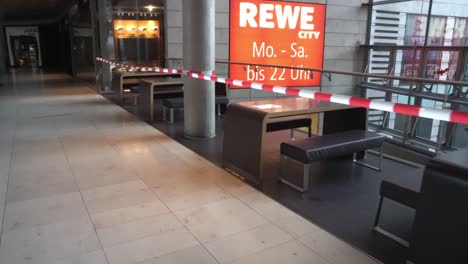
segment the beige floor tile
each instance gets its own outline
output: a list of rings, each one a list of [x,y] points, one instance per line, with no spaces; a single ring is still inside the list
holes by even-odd
[[[178,172],[174,174],[168,171],[162,171],[158,168],[164,165],[158,165],[158,162],[154,162],[150,165],[141,167],[135,170],[139,176],[144,182],[148,187],[156,188],[168,185],[175,185],[186,181],[194,175],[197,177],[199,176],[195,174],[192,169],[184,168],[181,170],[186,170],[187,173]]]
[[[83,197],[84,201],[98,200],[103,199],[107,199],[120,196],[127,193],[131,193],[141,191],[147,191],[148,188],[141,180],[137,179],[137,180],[114,184],[95,188],[82,191],[81,193]]]
[[[0,250],[0,263],[20,263],[30,259],[33,264],[35,258],[39,259],[48,258],[52,259],[63,258],[97,250],[101,247],[95,232],[88,217],[84,216],[70,221],[46,225],[22,228],[17,229],[4,233],[2,237],[2,244]]]
[[[161,256],[157,258],[146,260],[137,264],[216,264],[218,263],[206,250],[203,246],[198,245],[193,247],[176,251],[176,252]]]
[[[49,158],[42,157],[40,158],[33,158],[29,159],[23,158],[14,158],[12,165],[12,169],[11,173],[16,177],[22,178],[27,177],[35,176],[47,178],[51,176],[57,176],[61,174],[68,176],[71,172],[66,159],[63,155],[48,155]],[[44,154],[36,154],[40,156]],[[52,160],[55,162],[50,162]]]
[[[225,238],[206,243],[205,246],[218,261],[222,263],[229,263],[241,257],[247,256],[267,248],[273,247],[277,245],[293,239],[294,238],[272,224],[267,224],[240,233],[225,237]]]
[[[90,149],[84,148],[75,154],[71,154],[66,151],[67,158],[72,168],[77,171],[81,170],[85,171],[99,169],[111,166],[117,167],[121,167],[122,160],[118,152],[111,147],[106,144],[101,147],[97,146],[95,149]],[[102,141],[104,139],[95,139],[98,141]],[[91,153],[87,153],[87,151],[92,151]]]
[[[144,218],[134,221],[105,228],[97,229],[97,232],[101,242],[104,247],[108,247],[117,244],[150,236],[156,235],[167,232],[171,232],[183,228],[183,226],[173,214],[166,214],[162,215],[154,216]]]
[[[106,164],[100,164],[95,166],[77,167],[72,169],[74,175],[79,189],[83,191],[86,190],[125,182],[138,180],[138,176],[129,169],[117,164],[118,163],[110,162]]]
[[[37,150],[33,150],[29,151],[26,150],[20,151],[16,149],[13,153],[13,167],[28,168],[39,170],[46,168],[49,166],[61,166],[59,165],[67,166],[67,160],[62,148],[58,143],[57,146],[52,146],[45,144],[38,144]],[[50,162],[52,159],[56,162],[55,164]],[[50,143],[54,145],[56,143]]]
[[[259,214],[235,198],[225,200],[217,201],[200,207],[187,209],[179,211],[175,211],[174,213],[185,225],[190,226],[195,225],[202,224],[208,220],[217,221],[221,221],[231,217],[236,217],[242,214],[254,216],[258,216],[263,219]]]
[[[178,151],[186,151],[186,147],[185,147],[180,143],[174,140],[170,140],[170,138],[165,138],[167,139],[161,142],[161,143],[166,149],[170,149],[172,153],[176,153]]]
[[[185,148],[185,150],[176,150],[174,153],[171,148],[169,151],[175,154],[179,159],[183,160],[185,164],[186,164],[192,168],[197,169],[203,169],[203,168],[212,166],[212,163],[211,163],[207,160],[194,152],[192,150]]]
[[[135,170],[148,186],[152,187],[156,187],[171,183],[177,182],[178,180],[189,177],[200,177],[200,173],[196,170],[185,164],[176,157],[170,159],[156,160],[150,166],[139,168],[135,168]]]
[[[297,216],[296,214],[287,208],[281,205],[275,201],[269,198],[265,195],[259,192],[255,192],[257,193],[253,193],[243,196],[239,197],[239,199],[245,202],[248,206],[252,208],[263,216],[270,220],[274,222],[280,219]]]
[[[216,184],[229,193],[235,197],[240,197],[259,192],[258,190],[246,183],[236,178],[232,175],[226,172],[214,178]]]
[[[108,264],[107,260],[103,251],[101,250],[97,250],[99,251],[95,251],[87,253],[60,259],[58,259],[54,261],[48,263],[55,264]]]
[[[379,263],[346,243],[323,230],[322,230],[301,236],[299,240],[313,250],[333,264],[371,264]]]
[[[12,168],[11,173],[11,179],[10,183],[15,184],[34,183],[38,184],[43,182],[50,183],[61,181],[65,179],[73,179],[73,175],[71,169],[65,164],[51,164],[44,169],[40,169],[29,167],[30,168],[22,167],[19,169]]]
[[[164,159],[168,155],[167,151],[162,151],[161,149],[165,150],[165,148],[156,141],[152,135],[146,136],[140,132],[135,134],[137,135],[131,136],[121,137],[117,139],[112,139],[108,141],[112,144],[116,150],[125,160],[133,163],[143,159],[151,158],[155,159],[160,158]],[[156,152],[155,150],[161,150]]]
[[[14,157],[19,159],[23,157],[28,158],[40,158],[43,156],[55,155],[59,154],[63,154],[63,147],[59,139],[60,138],[55,137],[47,139],[37,139],[33,137],[31,138],[15,138],[15,142],[13,152]],[[37,128],[35,127],[28,128],[33,131]],[[44,155],[39,155],[42,153]],[[26,121],[29,122],[29,119]]]
[[[104,211],[99,213],[91,214],[91,218],[96,229],[97,228],[102,228],[120,224],[126,223],[143,218],[153,216],[164,214],[170,212],[167,208],[160,200],[156,200],[146,203],[142,203],[122,208]]]
[[[168,198],[161,197],[161,200],[170,210],[175,211],[198,207],[211,203],[232,198],[232,196],[227,193],[220,188],[216,187],[211,188],[188,193],[184,195],[173,196]]]
[[[199,244],[193,236],[184,228],[178,230],[144,238],[117,245],[116,246],[105,249],[110,264],[131,264],[140,262],[184,249],[192,247]]]
[[[322,258],[314,252],[297,241],[293,240],[271,248],[266,249],[252,255],[245,257],[239,259],[231,263],[234,264],[258,264],[260,263],[277,264],[329,264],[326,260]]]
[[[267,223],[267,220],[251,209],[236,199],[227,199],[229,200],[220,201],[197,208],[179,211],[175,213],[178,217],[200,241],[205,242],[216,239],[222,238],[226,236],[248,230],[261,225]]]
[[[25,260],[14,264],[108,264],[107,260],[103,251],[100,250],[90,252],[76,255],[62,258],[54,258],[50,257],[42,256],[35,257],[31,259],[23,259]]]
[[[2,227],[4,218],[5,208],[6,202],[7,190],[8,174],[1,171],[0,172],[0,227]],[[1,236],[0,238],[1,240]]]
[[[202,192],[211,189],[219,189],[218,187],[210,178],[201,176],[183,176],[185,177],[180,177],[180,179],[174,182],[170,182],[166,184],[162,184],[156,187],[153,187],[153,189],[159,198],[163,200],[168,200],[175,197],[180,197],[184,195],[188,195],[192,193],[198,192]]]
[[[28,181],[23,181],[23,183],[16,183],[10,182],[9,186],[9,190],[7,200],[8,203],[14,202],[18,202],[50,196],[74,192],[78,192],[78,188],[77,188],[73,178],[64,176],[60,179],[57,179],[53,181]]]
[[[7,204],[5,212],[5,222],[3,227],[5,232],[19,228],[28,227],[38,225],[46,225],[66,221],[87,215],[87,214],[80,195],[77,191],[72,193],[69,193],[49,196],[44,198],[33,199],[19,202],[9,203]]]
[[[106,197],[100,199],[90,200],[85,201],[86,208],[87,208],[90,214],[95,214],[111,210],[133,206],[144,203],[148,203],[160,200],[155,195],[150,189],[144,189],[126,193],[122,193],[121,195],[117,195]]]
[[[283,230],[291,235],[296,238],[305,234],[310,233],[311,233],[322,230],[318,226],[310,222],[302,217],[298,215],[293,215],[295,216],[291,216],[280,218],[274,219],[272,222]]]
[[[70,154],[67,150],[66,152],[69,162],[72,168],[76,170],[81,168],[85,169],[91,167],[90,169],[94,169],[94,167],[101,165],[114,164],[118,165],[121,161],[118,152],[114,151],[111,147],[105,145],[101,147],[95,147],[95,149],[87,149],[85,148],[79,152],[74,154]],[[88,150],[91,153],[87,153]]]
[[[118,153],[121,157],[122,163],[129,167],[134,171],[139,174],[144,175],[145,172],[148,172],[148,170],[156,170],[160,168],[156,165],[160,165],[162,159],[158,161],[158,158],[153,156],[152,153],[134,155],[130,154],[126,154]]]
[[[35,183],[41,183],[45,182],[49,183],[63,180],[65,178],[69,179],[73,179],[73,175],[71,170],[66,161],[63,163],[51,163],[47,161],[38,162],[41,164],[42,168],[32,166],[28,166],[20,165],[12,168],[11,173],[11,179],[10,183],[14,184]]]

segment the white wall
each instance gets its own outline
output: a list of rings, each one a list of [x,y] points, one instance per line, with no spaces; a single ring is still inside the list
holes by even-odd
[[[362,71],[362,63],[363,55],[359,53],[359,45],[365,42],[366,31],[367,11],[361,4],[363,0],[306,0],[301,2],[327,4],[327,12],[325,36],[324,68],[347,71]],[[182,67],[181,60],[183,56],[182,0],[165,0],[165,7],[166,53],[167,63],[169,67]],[[216,60],[228,60],[229,54],[229,0],[216,0]],[[324,76],[322,79],[322,87],[323,91],[344,94],[357,94],[353,84],[356,80],[349,76],[337,75],[332,75],[332,80],[330,83]],[[271,93],[254,90],[231,90],[230,96],[233,100],[240,99],[268,97],[278,96]],[[218,75],[223,75],[227,76],[228,71],[226,65],[217,64],[216,69]]]

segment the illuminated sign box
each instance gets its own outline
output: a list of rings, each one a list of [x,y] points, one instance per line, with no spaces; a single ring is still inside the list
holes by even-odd
[[[266,64],[313,68],[322,68],[323,60],[325,19],[326,5],[316,4],[289,2],[253,0],[248,1],[236,0],[230,0],[230,61],[257,64]],[[313,73],[306,70],[248,66],[231,64],[229,68],[230,78],[283,86],[320,86],[320,73]]]
[[[159,25],[159,21],[155,20],[114,20],[114,36],[116,39],[137,38],[159,38],[160,34]]]

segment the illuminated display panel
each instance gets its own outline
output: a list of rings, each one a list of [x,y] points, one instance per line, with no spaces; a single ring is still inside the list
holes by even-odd
[[[230,0],[230,61],[263,64],[268,64],[314,68],[322,68],[323,60],[325,19],[326,5],[316,4],[289,2],[253,0],[246,1],[238,0]],[[236,65],[232,64],[229,69],[230,78],[258,82],[275,85],[290,86],[320,86],[320,73],[313,73],[303,70]]]
[[[159,21],[155,20],[114,20],[114,36],[116,39],[139,38],[160,38],[160,28]]]

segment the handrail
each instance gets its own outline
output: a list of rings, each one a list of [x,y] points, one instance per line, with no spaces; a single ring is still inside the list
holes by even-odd
[[[397,80],[407,81],[412,82],[421,82],[441,84],[450,85],[464,86],[468,86],[468,82],[458,81],[451,81],[431,79],[426,78],[412,77],[403,77],[381,74],[376,74],[356,72],[343,71],[335,70],[331,70],[315,68],[309,68],[290,66],[279,65],[269,64],[264,64],[250,63],[240,62],[226,61],[216,60],[216,63],[225,64],[229,64],[249,66],[255,66],[266,67],[291,69],[306,70],[316,72],[338,74],[364,77],[379,78]]]
[[[390,49],[427,49],[444,50],[448,50],[446,51],[453,50],[459,50],[468,49],[468,47],[466,46],[436,46],[410,45],[396,45],[376,44],[362,44],[358,47],[367,48]]]
[[[390,92],[410,96],[419,96],[424,98],[438,101],[442,102],[446,101],[450,103],[455,103],[459,104],[468,105],[468,98],[456,97],[450,95],[420,91],[410,91],[410,89],[406,89],[397,87],[393,87],[384,85],[379,85],[368,83],[359,83],[358,86],[368,89],[377,90],[385,92]]]

